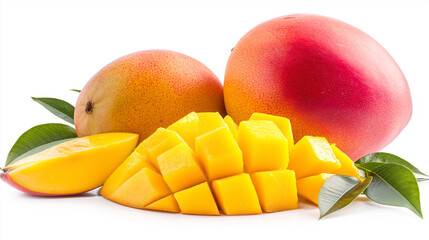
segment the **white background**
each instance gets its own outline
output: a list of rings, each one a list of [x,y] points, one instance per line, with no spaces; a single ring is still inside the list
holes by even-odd
[[[312,13],[329,16],[348,22],[371,35],[385,47],[399,64],[409,82],[412,94],[414,110],[411,122],[394,142],[384,149],[407,159],[425,172],[429,172],[428,140],[429,132],[429,46],[429,1],[277,1],[230,1],[196,2],[93,1],[31,1],[12,0],[0,2],[0,161],[4,165],[8,151],[20,134],[32,126],[43,123],[60,121],[31,100],[30,96],[43,97],[56,97],[75,103],[78,94],[67,90],[71,88],[81,89],[89,78],[105,65],[120,56],[140,50],[157,48],[174,50],[191,56],[208,65],[222,81],[226,63],[231,49],[241,36],[257,24],[275,17],[295,13]],[[413,215],[409,210],[383,206],[361,199],[339,212],[319,221],[317,208],[301,202],[302,209],[272,214],[264,214],[256,216],[208,217],[169,214],[132,209],[115,204],[96,195],[95,191],[76,197],[50,198],[35,197],[21,193],[0,182],[0,239],[133,239],[168,238],[175,239],[196,238],[203,239],[222,238],[259,239],[273,237],[284,239],[315,237],[340,239],[395,237],[394,239],[416,237],[427,238],[429,222]],[[429,219],[429,182],[420,184],[423,214]]]

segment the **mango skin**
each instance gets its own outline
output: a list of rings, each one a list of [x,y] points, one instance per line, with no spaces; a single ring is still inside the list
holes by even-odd
[[[74,116],[77,133],[79,137],[108,132],[127,132],[138,133],[140,142],[151,134],[159,127],[166,127],[173,123],[190,112],[220,112],[220,114],[225,115],[222,84],[216,76],[202,63],[188,56],[176,52],[165,50],[146,50],[127,55],[116,60],[106,66],[93,76],[82,90],[77,101]]]
[[[255,111],[290,118],[294,137],[296,141],[306,135],[323,136],[343,150],[354,161],[367,154],[378,151],[392,141],[409,122],[412,112],[412,100],[407,82],[401,70],[386,50],[372,38],[355,27],[334,19],[315,15],[297,14],[272,19],[257,26],[247,33],[234,47],[227,64],[224,83],[224,94],[227,113],[237,122],[247,120]]]

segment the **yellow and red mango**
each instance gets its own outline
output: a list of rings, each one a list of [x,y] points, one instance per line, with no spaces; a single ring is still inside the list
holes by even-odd
[[[240,39],[231,53],[226,68],[224,83],[224,95],[227,114],[238,122],[246,120],[255,112],[262,112],[290,118],[295,139],[300,139],[307,135],[326,137],[329,141],[335,143],[354,161],[367,154],[380,150],[394,139],[409,122],[412,112],[412,103],[409,87],[402,71],[387,51],[371,37],[353,26],[332,18],[306,14],[295,14],[276,18],[259,24]]]

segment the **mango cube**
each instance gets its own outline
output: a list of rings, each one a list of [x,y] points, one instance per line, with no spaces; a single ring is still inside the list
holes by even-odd
[[[227,126],[221,115],[217,112],[203,112],[201,113],[197,113],[197,115],[199,119],[199,124],[196,137],[197,136],[199,136],[203,134],[213,130],[220,127],[227,127]]]
[[[333,175],[333,174],[322,173],[317,175],[303,178],[297,180],[297,191],[299,196],[308,200],[312,202],[317,205],[318,205],[318,195],[320,191],[320,190],[327,179]]]
[[[352,176],[357,178],[362,181],[364,180],[359,176],[358,171],[358,170],[355,166],[353,161],[343,152],[337,147],[336,148],[335,144],[331,144],[331,147],[336,157],[339,161],[341,165],[341,167],[333,172],[332,171],[333,174],[344,175]]]
[[[228,114],[224,119],[224,120],[227,125],[229,130],[232,134],[235,140],[237,140],[238,136],[238,126],[234,121]]]
[[[158,156],[158,162],[160,169],[162,175],[164,179],[171,191],[176,192],[200,183],[201,183],[207,180],[204,174],[194,157],[194,153],[186,143],[182,143]]]
[[[167,129],[175,132],[192,148],[190,149],[195,149],[195,139],[197,132],[199,124],[199,119],[196,113],[192,112],[187,115],[181,119],[169,126]]]
[[[249,173],[260,171],[276,170],[281,169],[286,169],[289,161],[288,146],[288,142],[277,126],[272,121],[260,120],[241,121],[238,130],[238,144],[243,154],[244,166],[244,170]]]
[[[266,120],[274,122],[283,134],[287,140],[289,147],[289,151],[294,145],[294,141],[291,124],[289,119],[288,118],[272,115],[261,113],[253,113],[250,118],[249,120]]]
[[[156,168],[159,169],[159,166],[157,161],[157,157],[161,154],[175,146],[184,142],[184,141],[176,132],[172,131],[162,128],[158,128],[153,134],[140,143],[138,147],[134,150],[137,152],[148,155],[149,159]]]
[[[145,209],[155,210],[160,211],[164,211],[168,212],[179,213],[180,211],[179,205],[178,204],[176,200],[172,194],[169,195],[146,206]]]
[[[214,215],[220,215],[215,201],[209,186],[207,182],[205,182],[200,184],[184,190],[178,192],[174,194],[182,213],[189,214]]]
[[[143,168],[137,173],[126,181],[115,191],[109,196],[104,196],[107,198],[118,203],[128,206],[136,208],[143,208],[147,205],[168,195],[171,193],[168,187],[164,181],[161,175],[154,171],[148,168]]]
[[[216,199],[222,210],[224,214],[229,215],[252,214],[258,214],[262,212],[256,191],[252,183],[250,176],[246,172],[241,174],[237,175],[213,181],[212,184],[212,188],[215,195]]]
[[[250,175],[253,183],[257,192],[261,206],[264,212],[273,212],[294,209],[298,208],[298,198],[297,191],[295,173],[291,170],[277,170],[273,171],[256,172],[251,174]]]
[[[198,160],[201,164],[206,173],[209,180],[210,181],[229,176],[238,174],[243,172],[243,160],[242,153],[232,134],[227,127],[221,127],[200,136],[196,138],[196,151],[195,153]]]
[[[296,175],[297,179],[322,173],[330,173],[340,168],[341,166],[333,151],[328,142],[325,138],[321,137],[304,136],[301,140],[297,142],[293,148],[290,153],[289,169],[294,170]]]

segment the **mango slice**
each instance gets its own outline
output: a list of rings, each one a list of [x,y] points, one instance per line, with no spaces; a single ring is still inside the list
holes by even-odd
[[[213,130],[220,127],[227,127],[227,126],[221,115],[217,112],[204,112],[200,113],[196,113],[199,119],[199,125],[196,136],[199,136],[203,134]]]
[[[224,120],[227,125],[229,130],[232,134],[235,140],[237,140],[238,136],[238,126],[234,121],[228,114],[227,116],[225,116]]]
[[[252,181],[254,185],[262,208],[264,212],[274,212],[287,210],[294,209],[298,208],[298,202],[296,182],[295,173],[291,170],[277,170],[271,171],[257,172],[250,174]]]
[[[294,145],[294,141],[292,129],[290,121],[288,118],[277,116],[261,113],[253,113],[250,118],[249,120],[266,120],[274,122],[286,138],[288,142],[289,147],[289,151]]]
[[[282,169],[287,169],[289,160],[288,147],[288,142],[280,130],[272,121],[260,120],[241,121],[238,130],[238,144],[243,154],[244,166],[245,172],[252,173],[252,172]]]
[[[203,167],[209,180],[210,181],[229,176],[238,174],[243,172],[243,160],[242,153],[232,134],[227,127],[221,127],[200,136],[196,138],[196,157]]]
[[[169,187],[171,191],[176,192],[203,182],[206,181],[206,177],[196,161],[193,152],[190,148],[186,143],[182,143],[158,156],[158,162],[162,176]]]
[[[318,205],[318,195],[320,191],[321,188],[327,179],[333,175],[333,174],[322,173],[317,175],[303,178],[297,180],[297,191],[299,196],[304,198],[312,202],[317,205]]]
[[[159,170],[159,166],[157,161],[157,157],[161,154],[175,146],[179,144],[184,143],[184,141],[176,132],[172,131],[162,128],[158,128],[154,133],[139,144],[135,151],[148,156],[153,165]]]
[[[297,142],[293,148],[290,153],[289,169],[294,170],[296,175],[297,179],[322,173],[329,173],[338,169],[342,166],[337,158],[336,158],[334,153],[327,140],[322,137],[304,136],[301,140]]]
[[[175,131],[194,151],[195,148],[195,139],[197,132],[199,124],[199,119],[196,113],[192,112],[187,115],[181,119],[174,123],[168,127],[167,126],[167,130]]]
[[[120,186],[117,190],[110,195],[104,196],[107,198],[115,202],[128,206],[142,209],[149,204],[166,196],[170,194],[171,192],[160,174],[148,168],[143,168],[137,173]]]
[[[214,215],[220,215],[217,206],[207,182],[202,183],[190,188],[183,190],[174,194],[182,213],[189,214]]]
[[[333,172],[332,171],[333,174],[344,175],[352,176],[357,178],[362,181],[364,180],[359,176],[358,171],[358,170],[355,166],[353,161],[343,152],[337,147],[336,148],[335,144],[330,145],[336,157],[339,161],[341,165],[341,167]]]
[[[2,174],[2,179],[18,189],[28,193],[39,195],[70,195],[85,192],[101,186],[109,176],[127,157],[132,152],[138,141],[138,135],[130,133],[105,133],[79,138],[65,142],[33,155],[24,158],[6,167],[6,172]]]
[[[178,204],[176,200],[172,194],[169,195],[146,206],[145,209],[155,210],[160,211],[164,211],[168,212],[179,213],[180,211],[179,205]]]
[[[252,214],[258,214],[262,212],[256,191],[252,183],[250,176],[246,172],[241,174],[237,175],[213,181],[212,184],[212,188],[217,201],[219,204],[224,214],[229,215]]]

